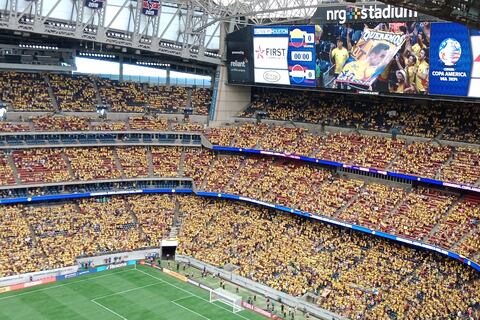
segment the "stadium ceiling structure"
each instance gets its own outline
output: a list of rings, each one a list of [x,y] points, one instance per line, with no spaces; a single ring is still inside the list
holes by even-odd
[[[252,24],[256,25],[298,21],[310,18],[317,7],[325,3],[339,3],[334,0],[215,0],[88,0],[0,0],[0,29],[7,29],[25,37],[35,34],[71,38],[83,41],[90,41],[118,47],[128,47],[181,58],[185,61],[196,60],[204,63],[221,64],[222,34]]]
[[[28,38],[32,33],[46,36],[70,38],[83,42],[90,42],[103,44],[117,48],[133,48],[137,54],[143,50],[166,56],[179,58],[185,62],[195,61],[215,65],[222,64],[223,44],[224,34],[247,25],[261,25],[281,23],[304,22],[309,20],[318,7],[336,6],[340,3],[355,2],[360,5],[363,0],[246,0],[0,0],[0,29],[11,30],[14,34]],[[441,14],[464,12],[460,16],[466,19],[475,13],[480,0],[382,0],[382,2],[408,7],[424,13],[427,8],[432,8],[427,14],[438,14],[439,18],[449,19]],[[435,12],[433,8],[440,8]]]

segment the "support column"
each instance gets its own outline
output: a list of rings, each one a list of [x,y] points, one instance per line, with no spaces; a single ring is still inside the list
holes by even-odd
[[[124,78],[123,80],[123,54],[120,54],[119,59],[119,81],[122,82],[123,82]]]
[[[213,92],[212,97],[212,102],[210,112],[209,119],[214,126],[227,122],[231,122],[233,117],[248,107],[251,101],[251,87],[247,86],[241,86],[227,85],[227,68],[224,66],[219,66],[215,75]]]

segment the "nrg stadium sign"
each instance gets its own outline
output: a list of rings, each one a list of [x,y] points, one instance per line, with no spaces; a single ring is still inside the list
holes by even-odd
[[[376,4],[348,5],[339,5],[324,7],[319,7],[314,14],[312,20],[317,24],[340,23],[340,24],[351,23],[360,23],[372,21],[385,22],[391,22],[414,21],[416,20],[427,21],[439,20],[438,19],[419,13],[416,11],[404,8],[374,3]]]

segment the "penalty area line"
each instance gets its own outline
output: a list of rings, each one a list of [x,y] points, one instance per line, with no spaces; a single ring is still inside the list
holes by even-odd
[[[92,302],[104,309],[115,315],[120,318],[124,320],[128,320],[128,319],[121,315],[109,308],[98,302],[94,300],[91,300],[91,302]]]
[[[213,320],[209,318],[204,316],[199,313],[184,306],[174,301],[177,301],[175,300],[170,302],[174,304],[175,304],[175,305],[184,309],[199,316],[203,318],[204,319],[211,320]],[[181,299],[176,299],[179,300]]]
[[[187,290],[177,286],[174,284],[164,280],[149,273],[141,270],[139,269],[134,269],[137,271],[155,279],[159,280],[159,281],[176,288],[193,296],[199,299],[207,302],[216,307],[227,311],[234,315],[246,320],[251,320],[237,313],[233,312],[230,309],[226,308],[214,303],[210,303],[210,301],[201,297],[198,295]],[[172,302],[176,305],[178,303]]]

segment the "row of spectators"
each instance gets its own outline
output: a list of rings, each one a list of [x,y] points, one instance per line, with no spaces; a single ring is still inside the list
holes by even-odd
[[[146,111],[146,105],[153,111],[163,113],[183,113],[183,109],[191,102],[194,114],[207,115],[211,101],[211,90],[204,88],[192,88],[165,86],[151,86],[135,82],[121,82],[114,80],[79,75],[30,73],[16,72],[0,72],[0,100],[9,104],[12,110],[19,111],[54,111],[54,97],[59,110],[73,112],[96,112],[96,104],[110,104],[112,112],[137,112],[142,113]],[[52,90],[53,98],[49,93],[49,86]]]
[[[359,128],[387,132],[396,127],[401,133],[432,138],[442,134],[445,139],[459,141],[478,142],[480,138],[477,128],[480,124],[480,113],[475,111],[479,106],[449,102],[415,102],[392,99],[370,97],[363,99],[346,95],[329,95],[321,93],[267,89],[254,93],[252,105],[241,115],[250,117],[258,110],[267,110],[270,119],[293,121],[301,121]],[[195,114],[207,115],[211,99],[211,90],[203,88],[189,88],[166,86],[149,86],[137,83],[125,83],[107,79],[76,75],[1,72],[0,79],[1,100],[10,104],[13,110],[22,111],[54,111],[53,103],[48,91],[50,85],[60,111],[95,111],[95,105],[99,103],[111,104],[113,112],[146,112],[145,106],[149,106],[154,111],[166,113],[181,113],[190,101]]]
[[[24,205],[4,206],[0,218],[0,249],[3,253],[0,257],[0,277],[73,265],[78,256],[110,252],[131,250],[151,246],[158,246],[161,240],[168,237],[173,219],[176,199],[168,195],[136,195],[127,197],[116,197],[78,200],[66,203],[51,203],[39,205]]]
[[[276,89],[258,89],[253,95],[251,106],[240,115],[244,117],[253,117],[255,111],[262,110],[268,112],[268,118],[276,120],[295,121],[341,126],[386,132],[390,132],[394,128],[407,135],[411,135],[434,138],[442,133],[444,139],[476,143],[480,142],[480,134],[477,129],[480,125],[480,112],[478,112],[479,105],[454,102],[440,102],[414,101],[410,99],[401,100],[396,98],[374,97],[370,96],[363,98],[357,95],[335,95],[317,92],[280,90]]]
[[[310,292],[317,296],[317,303],[322,307],[352,319],[468,319],[475,319],[479,316],[480,278],[478,273],[462,264],[434,254],[402,246],[385,240],[364,235],[260,207],[230,202],[187,198],[182,202],[181,210],[187,213],[180,236],[178,252],[217,266],[232,264],[239,267],[238,271],[241,275],[298,297]]]
[[[322,167],[291,160],[256,156],[250,157],[216,154],[208,150],[200,148],[156,147],[100,147],[53,149],[26,149],[14,151],[10,155],[21,183],[37,183],[82,180],[98,180],[154,176],[161,177],[192,177],[198,189],[214,192],[221,192],[245,196],[334,218],[417,240],[427,240],[431,237],[433,242],[448,248],[468,242],[473,243],[476,234],[480,234],[478,223],[480,216],[476,205],[465,214],[460,214],[463,206],[470,208],[458,194],[449,194],[422,188],[407,190],[341,177]],[[14,184],[14,172],[9,163],[8,156],[4,154],[0,167],[4,174],[1,183],[9,185]],[[458,248],[473,258],[480,250],[465,245]],[[456,224],[464,226],[460,229],[447,227]],[[447,235],[449,231],[456,234],[455,240]]]
[[[194,179],[197,186],[208,191],[235,194],[270,202],[305,211],[315,213],[413,239],[435,243],[446,248],[454,248],[458,252],[473,258],[480,252],[476,238],[480,235],[480,200],[464,199],[457,194],[447,193],[419,187],[410,190],[352,179],[347,179],[336,176],[328,170],[294,161],[264,157],[243,157],[219,155],[212,159],[198,155],[198,164],[210,161],[210,167],[205,174],[204,166],[197,165],[196,171],[202,173],[195,175]],[[449,232],[456,234],[456,238],[445,241]],[[464,207],[470,208],[466,212],[462,212]]]
[[[66,181],[81,180],[85,181],[92,180],[116,179],[122,177],[131,178],[152,176],[163,177],[176,177],[180,175],[180,162],[182,149],[173,147],[153,147],[149,148],[134,146],[136,147],[119,147],[115,148],[103,147],[75,148],[40,148],[15,150],[9,155],[3,152],[0,153],[0,185],[15,185],[14,170],[15,169],[22,184],[37,183],[64,182]],[[11,156],[14,168],[8,163]],[[152,171],[148,172],[151,167]]]
[[[272,119],[292,121],[301,121],[366,129],[387,132],[396,127],[401,133],[432,138],[442,134],[445,139],[459,141],[478,142],[480,138],[477,128],[480,124],[480,113],[475,111],[479,106],[449,102],[404,102],[397,99],[378,99],[370,97],[363,99],[346,95],[329,95],[321,93],[267,89],[254,93],[252,105],[241,115],[251,118],[257,110],[266,110]],[[22,111],[54,111],[53,101],[48,92],[49,85],[60,111],[95,111],[95,105],[99,103],[111,104],[112,112],[145,112],[148,105],[153,111],[167,113],[181,113],[190,102],[195,114],[207,115],[211,99],[211,90],[203,88],[188,89],[183,87],[159,86],[151,86],[130,82],[120,82],[113,80],[75,75],[1,72],[0,79],[1,100],[10,104],[13,110]]]
[[[172,122],[163,117],[149,116],[141,116],[129,117],[128,122],[116,121],[95,122],[88,118],[72,116],[43,116],[31,118],[33,129],[40,131],[76,131],[99,130],[137,130],[160,131],[193,131],[205,133],[213,145],[222,145],[246,148],[254,148],[291,153],[350,164],[389,170],[432,178],[440,178],[450,182],[474,184],[480,181],[480,149],[469,147],[456,147],[429,142],[407,142],[401,139],[346,133],[315,134],[303,128],[275,126],[262,124],[258,125],[247,123],[240,126],[232,126],[204,129],[202,124],[185,122],[185,123]],[[27,131],[30,125],[22,122],[4,124],[7,131],[16,130]]]
[[[206,133],[213,145],[228,145],[243,148],[253,148],[271,150],[308,156],[316,158],[381,169],[387,169],[398,172],[432,178],[442,178],[447,181],[461,183],[474,184],[480,181],[479,163],[480,159],[480,149],[469,147],[455,147],[428,142],[409,142],[401,139],[344,133],[333,133],[321,135],[316,135],[302,128],[293,128],[261,124],[257,125],[247,123],[239,127],[210,128]],[[451,158],[451,162],[447,161]]]
[[[4,72],[0,72],[0,101],[1,101],[10,105],[12,109],[19,111],[53,111],[53,103],[48,91],[48,86],[43,75],[36,73]]]

